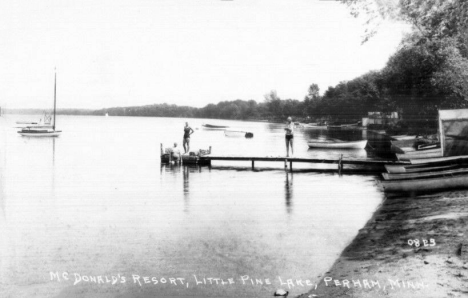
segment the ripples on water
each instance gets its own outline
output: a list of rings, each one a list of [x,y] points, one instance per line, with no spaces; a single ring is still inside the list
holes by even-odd
[[[270,297],[280,285],[278,277],[316,281],[317,276],[325,272],[368,219],[381,201],[383,196],[374,186],[374,177],[315,173],[308,172],[290,173],[284,171],[282,163],[256,163],[256,171],[251,171],[249,162],[213,162],[212,167],[161,165],[159,159],[160,142],[169,145],[176,141],[181,145],[185,119],[164,118],[95,117],[59,116],[59,127],[64,133],[58,138],[37,139],[18,136],[14,127],[17,120],[30,120],[32,116],[7,115],[2,121],[0,224],[1,228],[0,296],[51,297],[155,297],[171,295],[180,296]],[[195,132],[192,138],[192,148],[206,148],[211,145],[215,154],[285,155],[283,124],[188,119]],[[297,130],[295,137],[295,157],[335,158],[339,154],[349,157],[368,157],[365,150],[332,151],[307,149],[307,139],[326,135],[326,131]],[[229,125],[234,129],[254,132],[254,139],[224,137],[223,131],[202,129],[202,122]],[[83,281],[73,286],[73,273],[90,276],[127,276],[126,284],[99,284]],[[162,284],[134,285],[131,274],[160,278],[185,278],[189,286]],[[234,278],[234,285],[195,285],[194,274],[199,278]],[[49,271],[70,272],[71,281],[51,281]],[[244,286],[239,278],[246,275],[255,279],[270,279],[271,285],[252,285],[248,280]],[[362,131],[354,131],[338,137],[350,140],[366,137]],[[289,291],[294,295],[306,292],[310,287],[297,286]],[[312,165],[294,164],[294,168],[307,169]]]

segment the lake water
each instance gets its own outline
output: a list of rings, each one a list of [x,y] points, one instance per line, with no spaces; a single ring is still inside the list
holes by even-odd
[[[15,130],[15,121],[36,120],[41,116],[7,115],[1,118],[0,161],[0,297],[230,297],[271,297],[277,288],[286,288],[292,296],[306,292],[314,285],[319,275],[323,275],[366,222],[385,197],[375,186],[375,176],[328,174],[304,171],[290,173],[284,170],[282,163],[256,163],[256,171],[251,171],[249,162],[213,162],[211,167],[161,165],[159,155],[161,142],[169,146],[174,142],[181,144],[185,119],[172,118],[59,116],[56,123],[63,132],[59,138],[23,138]],[[191,148],[206,149],[211,145],[214,154],[285,156],[284,124],[200,119],[187,119],[193,129]],[[307,140],[321,136],[330,137],[331,132],[298,129],[295,133],[295,156],[320,158],[355,157],[367,158],[368,154],[365,150],[308,150]],[[228,125],[234,129],[254,132],[253,139],[224,137],[223,131],[203,129],[202,123]],[[365,131],[335,132],[332,137],[353,140],[368,137]],[[295,168],[304,170],[313,166],[306,164],[294,164]],[[294,278],[295,286],[290,289],[283,283]]]

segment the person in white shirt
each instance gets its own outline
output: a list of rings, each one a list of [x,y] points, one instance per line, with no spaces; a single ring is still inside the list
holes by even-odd
[[[291,148],[291,155],[293,155],[294,154],[293,149],[294,130],[294,124],[291,117],[288,117],[287,119],[288,123],[286,128],[285,129],[286,132],[285,137],[286,147],[287,157],[289,157],[289,145]]]

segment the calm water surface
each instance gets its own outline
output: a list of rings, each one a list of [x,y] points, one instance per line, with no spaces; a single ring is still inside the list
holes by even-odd
[[[39,116],[7,115],[1,119],[0,194],[0,297],[159,297],[182,296],[243,297],[271,297],[277,288],[288,288],[279,281],[302,279],[304,283],[289,290],[293,296],[305,292],[312,287],[305,285],[305,280],[317,281],[317,276],[326,272],[341,252],[370,217],[384,197],[376,188],[373,176],[325,174],[308,172],[286,173],[281,163],[256,163],[257,171],[251,171],[249,162],[213,162],[212,167],[161,165],[159,158],[160,143],[170,145],[175,141],[181,144],[185,119],[75,116],[58,116],[58,128],[64,131],[60,138],[31,138],[19,136],[14,127],[17,120],[38,120]],[[206,149],[211,145],[215,154],[243,154],[277,156],[285,154],[283,125],[277,124],[215,120],[189,119],[189,123],[196,130],[192,137],[192,148]],[[325,131],[297,130],[295,136],[295,156],[333,158],[338,156],[367,158],[365,150],[333,151],[307,149],[309,138],[330,137],[352,140],[368,137],[362,131],[351,131],[337,136]],[[203,122],[254,132],[254,139],[224,137],[223,131],[202,129]],[[51,278],[50,271],[62,275],[60,281]],[[313,166],[294,164],[295,168],[309,168]],[[68,272],[69,281],[63,279],[62,272]],[[96,282],[84,280],[90,276],[96,278]],[[149,277],[150,283],[145,284],[143,276]],[[169,278],[180,278],[174,285]],[[208,278],[220,278],[210,284]],[[141,277],[136,283],[133,274]]]

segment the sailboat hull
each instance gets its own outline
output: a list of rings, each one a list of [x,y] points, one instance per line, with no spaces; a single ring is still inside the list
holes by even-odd
[[[18,131],[19,134],[23,136],[32,137],[58,137],[61,133],[61,131],[32,131],[28,132],[24,131]]]

